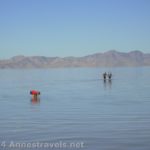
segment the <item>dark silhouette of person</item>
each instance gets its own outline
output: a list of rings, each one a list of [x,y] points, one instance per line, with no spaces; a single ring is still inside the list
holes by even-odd
[[[111,80],[112,76],[112,74],[110,73],[108,73],[108,79]]]
[[[106,71],[104,74],[103,72],[103,79],[106,80],[107,75]]]

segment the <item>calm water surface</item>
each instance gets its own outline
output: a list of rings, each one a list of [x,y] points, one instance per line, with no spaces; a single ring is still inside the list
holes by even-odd
[[[62,149],[67,150],[71,149],[96,150],[150,150],[150,68],[146,67],[144,68],[94,68],[58,69],[36,70],[0,70],[0,149],[16,150],[21,149],[28,149],[32,150],[39,149]],[[29,93],[31,89],[36,89],[41,91],[40,101],[32,101]],[[111,82],[102,80],[101,75],[105,71],[111,71],[113,74],[113,78]],[[41,144],[53,144],[51,145],[42,145],[41,147],[35,146],[38,142]],[[19,147],[19,144],[23,144],[27,144],[23,147]]]

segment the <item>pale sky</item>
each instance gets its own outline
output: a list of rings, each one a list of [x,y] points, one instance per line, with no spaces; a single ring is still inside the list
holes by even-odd
[[[140,50],[147,53],[150,52],[150,0],[0,0],[0,59],[7,58],[18,55],[22,55],[31,56],[35,55],[44,56],[58,56],[62,57],[67,56],[82,56],[99,52],[104,52],[113,49],[124,52],[135,50]]]

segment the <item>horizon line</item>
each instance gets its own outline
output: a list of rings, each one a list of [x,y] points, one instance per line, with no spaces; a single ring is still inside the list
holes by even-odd
[[[150,54],[150,53],[145,52],[141,50],[137,50],[125,51],[121,51],[114,49],[110,49],[112,50],[109,50],[101,52],[97,52],[84,55],[80,56],[75,56],[71,55],[65,56],[52,56],[38,55],[28,55],[20,54],[16,55],[6,58],[0,58],[0,60],[6,60],[11,59],[17,57],[45,57],[49,58],[47,57],[54,58],[58,58],[56,57],[61,58],[73,57],[77,58],[80,57],[78,58],[83,57],[85,57],[91,55],[100,54],[104,54],[110,52],[124,53],[125,54],[133,52],[139,52],[145,54]]]

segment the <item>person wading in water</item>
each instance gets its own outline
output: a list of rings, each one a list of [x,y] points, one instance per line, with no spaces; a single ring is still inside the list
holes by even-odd
[[[108,79],[111,80],[112,76],[112,74],[110,73],[108,73]]]
[[[106,80],[107,75],[106,71],[104,74],[103,72],[103,79]]]

